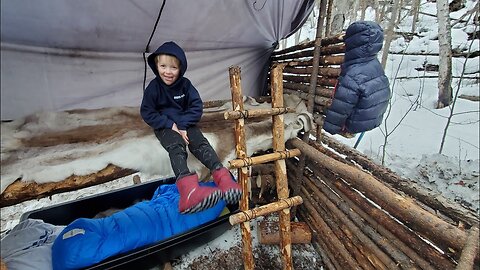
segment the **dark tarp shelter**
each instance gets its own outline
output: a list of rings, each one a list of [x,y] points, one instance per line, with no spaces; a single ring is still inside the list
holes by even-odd
[[[76,1],[54,0],[46,1],[24,0],[6,0],[1,2],[1,120],[14,119],[40,111],[55,111],[82,108],[90,109],[114,106],[138,106],[141,100],[144,75],[143,54],[164,1],[160,0],[88,0]],[[230,98],[228,66],[239,65],[242,69],[242,92],[247,95],[259,95],[265,83],[268,60],[278,41],[288,36],[301,26],[313,8],[314,0],[176,0],[166,1],[149,47],[150,52],[167,40],[177,41],[186,50],[189,63],[186,75],[198,89],[204,101]],[[154,77],[148,69],[146,82]]]

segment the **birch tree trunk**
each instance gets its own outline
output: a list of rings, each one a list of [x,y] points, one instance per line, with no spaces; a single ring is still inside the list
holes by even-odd
[[[438,87],[439,91],[438,95],[437,108],[443,108],[450,105],[452,101],[452,89],[451,85],[452,77],[452,62],[451,39],[451,28],[449,16],[449,7],[448,0],[437,0],[437,8],[438,30],[439,52],[439,64]]]
[[[357,19],[358,3],[359,0],[353,0],[351,4],[352,4],[352,9],[349,11],[351,11],[350,16],[350,24],[356,21]]]
[[[349,1],[334,1],[334,5],[333,12],[332,16],[333,18],[330,28],[330,35],[334,35],[338,34],[342,32],[344,27],[346,16],[348,12],[350,5],[349,6]]]
[[[412,24],[411,33],[415,33],[416,29],[416,24],[418,20],[419,11],[420,5],[420,0],[413,0],[412,7],[411,11],[410,12],[413,17],[412,22]]]
[[[384,70],[385,68],[388,56],[389,49],[393,38],[394,33],[394,29],[396,25],[396,20],[399,8],[399,6],[400,0],[394,0],[393,6],[385,37],[385,41],[382,53],[382,56],[381,63]]]
[[[365,20],[365,14],[367,6],[367,4],[366,0],[360,0],[361,14],[360,19],[361,21]]]

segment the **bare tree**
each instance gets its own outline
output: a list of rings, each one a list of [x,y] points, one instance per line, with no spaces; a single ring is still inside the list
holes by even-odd
[[[411,32],[414,33],[415,33],[416,29],[416,24],[417,24],[420,7],[420,0],[413,0],[412,7],[412,8],[410,11],[410,16],[411,14],[413,18],[412,21],[412,25]]]
[[[365,0],[359,0],[360,2],[361,13],[360,20],[365,20],[365,14],[367,6],[367,1]]]
[[[381,63],[383,68],[385,69],[386,64],[390,47],[393,37],[394,33],[394,29],[396,25],[396,20],[399,9],[400,0],[394,0],[393,7],[391,13],[390,18],[386,32],[386,36],[384,45],[382,53]]]
[[[459,93],[461,86],[463,76],[465,73],[467,62],[469,58],[469,54],[470,54],[473,43],[472,41],[469,46],[467,57],[465,59],[462,69],[461,77],[460,78],[457,85],[454,98],[452,103],[449,107],[450,111],[443,133],[439,151],[439,154],[442,154],[446,138],[447,132],[453,117],[455,115],[454,110]],[[476,13],[475,16],[478,16],[478,8],[475,13]],[[477,31],[477,27],[475,27],[475,32]],[[471,18],[472,14],[470,14]]]
[[[438,31],[439,53],[439,65],[438,88],[438,95],[437,108],[443,108],[450,105],[452,101],[452,89],[451,85],[452,79],[452,61],[451,38],[451,28],[449,16],[449,7],[448,0],[437,0],[437,9]]]

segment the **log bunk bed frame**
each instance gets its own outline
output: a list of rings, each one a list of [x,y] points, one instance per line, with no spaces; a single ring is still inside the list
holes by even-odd
[[[388,169],[377,164],[361,153],[338,142],[322,133],[323,115],[330,103],[343,58],[344,46],[342,34],[321,39],[322,24],[320,20],[316,40],[279,51],[273,53],[270,78],[271,97],[258,97],[259,101],[272,100],[272,109],[247,112],[243,110],[240,81],[240,69],[232,66],[229,71],[234,111],[205,114],[201,122],[231,119],[235,122],[236,151],[237,159],[230,161],[230,169],[237,168],[239,181],[246,191],[251,176],[263,174],[263,178],[276,181],[277,201],[267,202],[258,208],[248,209],[249,193],[245,192],[240,204],[241,212],[230,216],[230,223],[241,225],[245,269],[254,269],[249,220],[274,212],[280,212],[280,247],[284,269],[292,269],[291,252],[291,220],[295,217],[309,225],[312,232],[312,244],[322,259],[326,269],[479,269],[479,218],[476,213],[427,190],[409,179],[403,179]],[[1,207],[15,204],[29,199],[45,197],[55,193],[73,190],[106,182],[133,174],[133,170],[110,165],[97,173],[85,176],[72,176],[61,182],[44,184],[16,182],[9,186],[1,196]],[[283,122],[281,114],[291,111],[283,106],[282,93],[299,95],[307,104],[308,110],[312,113],[316,128],[314,132],[301,134],[296,138],[283,143]],[[273,152],[264,155],[248,157],[245,148],[244,119],[259,116],[272,116]],[[206,108],[221,105],[227,101],[211,101],[204,104]],[[273,170],[265,170],[266,166],[273,166]]]

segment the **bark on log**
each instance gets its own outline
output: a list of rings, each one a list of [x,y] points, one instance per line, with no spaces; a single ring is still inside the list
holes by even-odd
[[[303,197],[310,197],[310,202],[316,210],[318,215],[320,215],[327,225],[333,232],[339,240],[345,247],[349,252],[350,254],[362,269],[369,270],[374,270],[374,267],[369,261],[366,257],[361,251],[364,249],[363,245],[359,243],[358,239],[353,239],[351,231],[347,228],[341,223],[336,220],[329,210],[316,199],[313,194],[304,187],[301,188],[301,193]],[[383,264],[378,268],[383,270],[387,268]]]
[[[280,237],[279,226],[278,222],[267,221],[263,221],[259,223],[258,235],[259,243],[269,245],[280,244]],[[291,244],[306,244],[311,243],[312,235],[311,231],[308,225],[304,222],[291,222],[290,226],[291,230]]]
[[[475,265],[475,258],[479,258],[479,231],[477,227],[472,227],[468,235],[468,239],[462,251],[456,270],[473,270]]]
[[[291,240],[290,215],[290,208],[284,208],[279,212],[280,230],[281,243],[280,244],[284,269],[292,269]],[[284,65],[273,65],[271,72],[271,86],[272,108],[284,108],[283,95],[283,71]],[[280,200],[288,198],[289,194],[288,184],[286,176],[286,168],[285,159],[274,160],[277,195]],[[283,115],[272,115],[272,147],[274,152],[285,152],[284,127]]]
[[[337,260],[343,267],[338,269],[361,269],[357,262],[351,255],[349,251],[345,247],[342,243],[333,232],[331,228],[325,223],[324,219],[320,216],[315,208],[311,202],[311,198],[308,196],[303,196],[304,200],[301,209],[305,208],[308,214],[312,217],[312,222],[308,223],[314,226],[316,231],[318,231],[321,236],[326,239],[325,241],[331,250],[331,253],[335,256],[335,260]]]
[[[281,199],[276,202],[265,205],[260,206],[255,208],[244,211],[239,212],[230,216],[229,221],[231,225],[235,225],[240,223],[244,223],[250,220],[254,219],[258,217],[292,207],[297,205],[302,204],[303,200],[300,196],[290,197],[292,198]]]
[[[308,162],[307,164],[310,169],[313,169],[314,175],[321,178],[328,185],[329,189],[321,189],[329,198],[331,200],[335,202],[345,214],[349,215],[354,222],[361,228],[364,229],[363,222],[354,216],[358,215],[369,223],[368,228],[373,228],[390,241],[393,245],[410,258],[424,270],[434,270],[434,268],[426,261],[397,237],[364,211],[365,206],[356,204],[346,196],[342,196],[343,192],[342,192],[332,185],[333,181],[328,178],[335,178],[335,175],[326,176],[317,170],[315,166],[312,166],[312,162]],[[393,255],[391,256],[401,262],[406,260],[399,255]],[[288,168],[293,170],[295,166],[292,161],[289,161]],[[377,237],[371,236],[376,232],[366,232],[374,241]],[[337,194],[341,199],[336,200],[337,196],[330,191],[330,189]],[[400,266],[406,265],[409,269],[409,262],[400,264]],[[397,253],[394,251],[389,251],[390,254]],[[319,187],[318,183],[315,182],[316,186]],[[383,249],[388,250],[388,246]],[[346,204],[342,203],[343,200]],[[395,223],[399,225],[401,224]]]
[[[103,169],[95,173],[82,176],[73,175],[60,182],[53,182],[40,184],[35,182],[25,182],[18,180],[8,186],[0,196],[0,207],[10,206],[27,200],[43,198],[57,193],[71,191],[108,182],[118,178],[130,175],[136,172],[135,170],[123,168],[110,164]]]
[[[241,73],[240,69],[237,65],[236,67],[229,67],[229,74],[232,99],[232,103],[233,109],[243,111],[244,111],[241,87]],[[250,224],[247,221],[240,224],[240,228],[242,233],[243,256],[245,269],[250,270],[254,270],[254,263],[252,251],[252,244]],[[246,142],[244,124],[244,119],[237,119],[235,122],[234,134],[235,132],[236,154],[237,158],[243,158],[247,157]],[[248,168],[244,167],[242,168],[238,168],[237,172],[238,176],[238,180],[241,185],[243,192],[239,205],[241,211],[247,211],[249,206],[248,199],[249,199],[248,188],[249,173]]]
[[[344,61],[344,56],[342,55],[332,55],[330,56],[321,56],[319,60],[319,64],[320,66],[341,65]],[[294,59],[293,60],[285,61],[276,61],[272,63],[277,64],[287,64],[288,62],[288,66],[312,66],[313,64],[313,59],[308,60],[304,60]]]
[[[239,110],[233,111],[224,112],[224,119],[227,120],[233,120],[242,118],[244,119],[269,116],[284,114],[287,113],[292,113],[296,111],[294,110],[296,109],[287,107],[288,108],[280,107],[282,108],[261,109],[257,109],[238,111]]]
[[[310,83],[310,77],[312,76],[299,76],[285,75],[284,78],[285,81],[287,81],[299,83]],[[333,87],[336,85],[337,79],[335,78],[318,77],[317,81],[317,85],[322,86],[328,86]]]
[[[347,198],[364,211],[370,217],[391,232],[403,242],[407,244],[412,249],[425,258],[438,269],[451,269],[454,267],[452,262],[430,245],[418,237],[418,235],[413,232],[394,220],[380,209],[374,206],[361,195],[353,190],[340,179],[328,171],[323,171],[327,176],[323,178],[331,187],[336,188],[336,192],[343,198]],[[319,163],[312,164],[313,162],[307,165],[317,174],[322,175],[317,171],[321,170]]]
[[[313,99],[314,99],[314,103],[321,106],[327,106],[327,107],[331,105],[332,99],[330,98],[322,97],[318,96],[314,96]],[[286,94],[293,94],[298,96],[302,99],[304,100],[308,100],[310,99],[310,95],[306,93],[294,90],[288,89],[286,89],[284,90]]]
[[[402,178],[387,168],[376,164],[370,159],[358,151],[340,143],[329,136],[322,136],[322,142],[323,142],[340,153],[346,156],[346,160],[351,160],[360,165],[366,170],[372,173],[376,177],[420,201],[425,204],[441,212],[450,218],[456,221],[461,221],[472,226],[479,223],[479,217],[472,211],[450,202],[449,200],[438,194],[427,190],[411,180]],[[323,146],[316,144],[317,149]]]
[[[337,78],[340,74],[341,71],[340,68],[330,67],[322,67],[324,68],[319,68],[318,73],[318,75],[326,77],[330,77]],[[287,67],[284,69],[284,73],[301,74],[306,75],[310,75],[312,72],[312,67]]]
[[[394,269],[400,266],[404,269],[417,269],[406,255],[393,246],[389,239],[385,238],[378,234],[378,232],[371,227],[355,212],[343,201],[328,188],[317,181],[315,181],[311,176],[306,178],[305,182],[309,188],[311,190],[319,197],[323,204],[332,209],[332,211],[350,227],[351,227],[355,234],[361,235],[365,234],[362,238],[369,236],[365,240],[361,239],[367,247],[371,249],[371,253],[375,254],[389,269]],[[390,256],[396,260],[396,262],[392,261],[382,250],[385,250]],[[383,249],[381,250],[377,247],[379,246]]]
[[[283,84],[285,89],[299,90],[305,93],[309,93],[309,87],[311,87],[307,84],[296,83],[284,82]],[[332,98],[333,96],[333,90],[335,89],[331,88],[319,87],[317,86],[315,91],[315,95],[324,97],[328,98]]]
[[[320,234],[320,230],[317,229],[317,225],[314,220],[307,212],[304,206],[301,206],[301,211],[298,211],[298,215],[299,219],[304,221],[308,224],[312,231],[312,242],[315,248],[319,253],[322,257],[328,270],[333,269],[333,270],[340,269],[346,269],[340,265],[340,259],[335,258],[340,254],[332,252],[332,246],[329,242],[327,245],[326,240],[327,238]]]
[[[277,51],[272,54],[274,55],[279,55],[295,51],[313,47],[315,43],[315,41],[311,41],[309,42],[289,47],[283,50]],[[344,41],[344,33],[340,33],[342,34],[334,35],[336,36],[326,37],[321,39],[321,43],[325,46],[331,45],[334,44],[343,43]]]
[[[466,233],[426,211],[416,204],[414,200],[399,195],[388,188],[372,176],[358,169],[335,160],[317,151],[311,146],[297,139],[289,140],[293,146],[297,147],[307,156],[320,163],[328,169],[334,171],[347,180],[356,188],[361,191],[387,211],[400,220],[410,225],[411,228],[424,236],[441,248],[445,250],[451,250],[455,255],[461,250],[466,240]]]
[[[286,60],[291,59],[302,58],[313,57],[314,51],[313,49],[309,49],[307,50],[299,51],[287,54],[279,54],[272,56],[272,61]],[[345,52],[345,44],[341,43],[343,44],[339,44],[328,46],[322,46],[320,49],[320,53],[325,56],[328,55],[340,54]]]
[[[290,149],[292,150],[280,151],[278,152],[251,157],[245,157],[241,159],[236,159],[229,161],[229,168],[239,168],[251,166],[251,165],[267,163],[273,161],[285,159],[298,156],[301,154],[300,150],[296,149]]]

